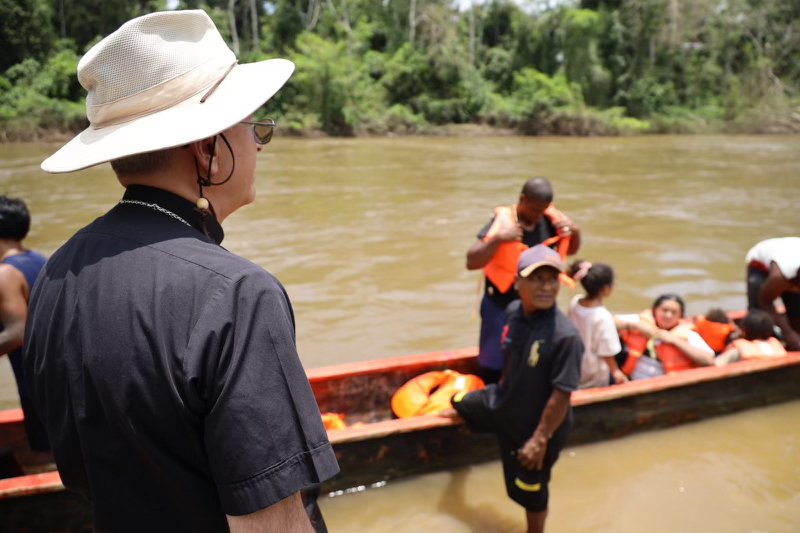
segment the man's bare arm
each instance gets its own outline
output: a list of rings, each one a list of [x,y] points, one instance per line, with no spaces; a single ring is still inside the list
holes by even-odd
[[[484,267],[490,262],[496,251],[499,245],[505,242],[521,241],[523,234],[521,227],[515,224],[499,231],[485,241],[479,239],[469,249],[466,256],[466,268],[469,270],[476,270]]]
[[[569,410],[571,393],[554,388],[542,414],[539,424],[531,437],[518,452],[518,461],[526,468],[530,470],[540,470],[543,466],[548,441],[564,420]]]
[[[6,354],[22,347],[27,313],[27,304],[26,295],[28,291],[25,277],[20,271],[9,265],[0,265],[0,321],[3,325],[3,330],[0,334],[0,354]]]
[[[303,506],[302,499],[298,492],[266,508],[251,514],[239,516],[227,516],[228,523],[231,533],[255,533],[270,532],[305,533],[313,533],[313,528]]]

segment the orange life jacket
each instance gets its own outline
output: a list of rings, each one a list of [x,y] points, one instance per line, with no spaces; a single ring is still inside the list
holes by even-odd
[[[737,329],[733,324],[713,322],[708,320],[704,317],[700,317],[695,322],[695,328],[698,333],[703,339],[716,353],[720,353],[724,350],[728,343],[728,337]]]
[[[778,339],[773,336],[766,340],[753,340],[737,339],[730,345],[739,351],[742,359],[765,357],[781,357],[786,355],[786,351],[784,347]]]
[[[691,359],[675,346],[661,341],[658,345],[651,344],[652,339],[635,330],[622,332],[622,338],[628,349],[629,355],[622,369],[625,374],[630,376],[633,372],[639,359],[647,352],[654,351],[658,360],[662,363],[665,373],[675,372],[689,369],[697,366]],[[681,335],[693,330],[693,325],[688,322],[680,322],[671,332]]]
[[[518,242],[504,242],[499,245],[490,261],[483,269],[484,274],[495,286],[503,294],[507,293],[513,284],[517,274],[517,266],[521,253],[528,248],[525,244]],[[494,220],[483,240],[485,243],[500,230],[517,223],[517,205],[511,206],[502,206],[495,208],[495,215]],[[563,261],[566,257],[571,237],[568,235],[557,235],[546,240],[542,244],[549,246],[557,245],[557,250]],[[567,219],[565,215],[556,209],[552,203],[544,210],[544,216],[548,218],[553,225]]]
[[[391,402],[393,412],[400,418],[433,414],[451,407],[450,399],[460,392],[467,392],[484,388],[485,384],[480,377],[468,374],[463,374],[450,370],[434,371],[419,375],[405,383],[393,396]]]

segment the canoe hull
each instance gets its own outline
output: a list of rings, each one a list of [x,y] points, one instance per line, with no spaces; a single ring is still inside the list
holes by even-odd
[[[471,373],[476,367],[475,350],[460,350],[309,370],[309,378],[322,412],[348,412],[349,428],[328,432],[342,472],[322,486],[324,492],[334,493],[355,487],[367,486],[409,476],[498,459],[498,446],[493,435],[472,433],[457,419],[433,416],[404,419],[390,419],[389,400],[393,391],[408,379],[425,371],[449,368]],[[573,392],[574,425],[568,445],[576,445],[621,437],[646,430],[663,428],[800,398],[800,353],[793,353],[785,358],[744,362],[722,368],[709,367],[617,386]],[[81,530],[90,527],[90,508],[87,503],[64,489],[56,472],[0,480],[0,515],[12,530]],[[17,432],[23,431],[20,416],[0,413],[0,444],[20,446]]]

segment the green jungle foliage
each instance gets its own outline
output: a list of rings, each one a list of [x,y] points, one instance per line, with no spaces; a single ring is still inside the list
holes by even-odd
[[[278,56],[291,58],[297,65],[296,74],[266,108],[278,120],[283,131],[301,135],[317,132],[341,136],[396,133],[428,133],[453,124],[482,124],[529,134],[620,134],[654,132],[747,131],[800,131],[800,3],[796,0],[620,0],[546,1],[476,0],[463,12],[451,0],[182,0],[178,7],[205,9],[243,62]],[[74,76],[79,57],[93,44],[132,17],[167,7],[167,0],[0,0],[0,39],[4,44],[0,64],[0,140],[35,138],[57,132],[73,132],[87,126],[83,106],[84,92]]]

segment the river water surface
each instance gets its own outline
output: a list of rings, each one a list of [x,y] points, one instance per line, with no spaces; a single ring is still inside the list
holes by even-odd
[[[275,140],[260,156],[257,181],[259,199],[227,220],[225,246],[272,271],[285,285],[295,308],[299,352],[306,367],[476,345],[478,322],[475,318],[479,275],[464,269],[465,252],[496,205],[513,203],[525,178],[544,174],[555,184],[557,206],[580,225],[584,239],[578,257],[610,263],[616,271],[616,290],[606,305],[615,313],[642,310],[661,292],[674,291],[686,297],[689,313],[701,313],[714,306],[737,310],[744,306],[744,254],[763,238],[800,234],[800,136],[652,136],[626,138],[554,138],[498,137]],[[695,425],[571,450],[556,467],[549,525],[555,531],[800,531],[800,423],[800,402]],[[496,462],[466,470],[428,476],[324,502],[332,531],[414,531],[431,528],[447,531],[513,531],[523,527],[522,512],[505,498]],[[34,216],[27,246],[48,253],[118,200],[122,192],[107,165],[63,177],[44,174],[37,166],[55,146],[36,144],[0,144],[0,192],[25,198]],[[0,408],[17,405],[15,386],[5,358],[0,361]],[[562,304],[571,295],[562,289]]]

